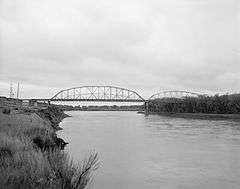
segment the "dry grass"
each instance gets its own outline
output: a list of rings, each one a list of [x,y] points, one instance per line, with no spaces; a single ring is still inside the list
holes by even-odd
[[[52,128],[33,126],[29,127],[29,125],[26,126],[16,127],[16,125],[7,124],[3,125],[0,124],[0,188],[8,189],[76,189],[83,189],[90,183],[92,174],[98,167],[98,157],[97,153],[93,153],[79,165],[75,165],[65,152],[57,148],[49,150],[39,150],[33,142],[33,138],[39,137],[44,141],[53,141],[54,132]]]

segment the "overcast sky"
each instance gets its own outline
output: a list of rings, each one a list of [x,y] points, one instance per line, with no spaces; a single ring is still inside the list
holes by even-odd
[[[0,95],[8,95],[10,82],[21,84],[21,97],[51,97],[61,89],[85,85],[111,85],[125,87],[137,91],[145,98],[158,91],[178,89],[199,92],[240,92],[240,51],[239,44],[240,0],[235,0],[0,0]]]

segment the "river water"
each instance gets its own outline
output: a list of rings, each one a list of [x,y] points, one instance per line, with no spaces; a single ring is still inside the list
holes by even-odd
[[[65,130],[59,132],[60,136],[70,143],[65,150],[68,151],[75,161],[82,159],[93,150],[99,153],[99,158],[101,163],[100,167],[96,172],[90,188],[97,189],[240,189],[240,122],[225,120],[203,120],[176,118],[153,115],[146,116],[135,112],[90,112],[72,111],[67,113],[72,116],[63,120],[60,126]]]

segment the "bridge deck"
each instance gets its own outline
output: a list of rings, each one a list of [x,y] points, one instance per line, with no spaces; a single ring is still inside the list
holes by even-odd
[[[22,99],[25,100],[40,101],[50,101],[52,102],[57,101],[61,102],[65,101],[72,102],[76,101],[89,102],[145,102],[145,100],[137,99],[124,99],[126,100],[122,99]]]

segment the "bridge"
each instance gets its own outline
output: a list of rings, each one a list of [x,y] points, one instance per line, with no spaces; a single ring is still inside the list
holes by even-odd
[[[188,97],[196,97],[203,96],[202,94],[190,92],[188,91],[163,91],[152,95],[149,99],[149,100],[160,99],[171,98],[182,99]]]
[[[204,96],[200,94],[187,91],[164,91],[152,95],[148,100],[149,103],[154,102],[156,100],[158,100],[158,103],[165,103],[176,104],[183,103],[185,98],[192,97],[197,97]]]
[[[62,90],[56,94],[51,98],[47,99],[32,99],[30,100],[41,101],[52,101],[50,102],[57,101],[82,101],[103,102],[143,102],[147,101],[136,92],[125,88],[123,88],[112,86],[83,86],[81,87],[76,87],[63,90]]]
[[[124,88],[112,86],[80,86],[82,87],[77,87],[65,89],[60,91],[51,98],[46,98],[26,99],[24,100],[29,100],[32,104],[35,102],[48,102],[50,105],[50,102],[57,102],[55,101],[62,102],[60,101],[71,102],[81,101],[90,102],[141,102],[145,103],[145,108],[147,111],[148,107],[148,102],[158,99],[183,99],[186,97],[196,97],[201,96],[201,94],[185,91],[165,91],[154,94],[149,98],[145,99],[135,91]]]

